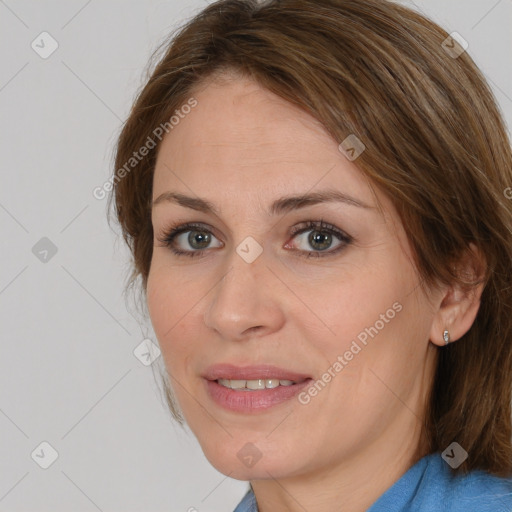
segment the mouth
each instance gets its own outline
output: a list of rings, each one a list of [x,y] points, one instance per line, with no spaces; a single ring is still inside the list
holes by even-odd
[[[239,366],[224,363],[210,366],[202,375],[206,393],[212,402],[222,409],[244,414],[257,414],[284,403],[289,402],[314,380],[311,376],[272,365],[265,365]]]
[[[247,372],[247,368],[239,371],[236,378],[226,378],[225,368],[222,368],[223,377],[210,379],[203,377],[206,393],[212,402],[222,409],[247,415],[262,413],[270,409],[290,401],[294,398],[312,382],[312,378],[294,374],[293,378],[283,378],[282,373],[277,375],[266,372],[259,378],[255,378],[254,373],[249,376],[253,378],[239,378],[240,371]],[[291,376],[289,371],[287,376]]]
[[[274,389],[280,387],[287,387],[302,383],[309,379],[305,378],[296,381],[292,380],[275,378],[262,378],[258,379],[245,380],[241,379],[216,379],[214,382],[229,389],[240,391],[255,391],[267,389]]]
[[[210,381],[216,381],[220,384],[238,389],[246,387],[249,389],[260,389],[277,387],[277,385],[291,385],[300,383],[313,376],[271,365],[264,364],[247,366],[239,366],[232,364],[223,363],[209,366],[201,376]],[[228,385],[227,381],[231,382]]]

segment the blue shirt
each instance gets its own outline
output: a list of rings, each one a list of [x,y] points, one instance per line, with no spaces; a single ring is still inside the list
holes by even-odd
[[[512,512],[512,478],[501,478],[480,470],[473,471],[468,474],[453,475],[450,468],[439,452],[424,456],[374,502],[366,512]],[[258,512],[256,500],[251,488],[233,512]]]

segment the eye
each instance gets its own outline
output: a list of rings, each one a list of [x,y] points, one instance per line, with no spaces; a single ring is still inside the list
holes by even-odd
[[[213,235],[212,232],[201,224],[191,223],[186,223],[181,225],[170,228],[160,241],[167,247],[169,247],[173,253],[179,256],[183,255],[193,257],[203,254],[211,241]],[[194,250],[190,251],[177,248],[177,244],[181,241],[183,243],[188,243]]]
[[[303,239],[314,251],[292,249],[301,257],[324,257],[338,253],[353,241],[351,237],[336,227],[322,221],[308,221],[293,227],[290,233],[294,238]],[[171,226],[159,241],[171,250],[175,255],[193,257],[202,255],[208,248],[214,235],[208,228],[201,224],[195,223],[187,223],[177,226]],[[333,237],[338,239],[339,243],[333,250],[327,251],[333,242]],[[181,249],[180,244],[188,244],[193,250]],[[285,248],[290,248],[290,244],[286,244]],[[309,232],[307,237],[301,236]],[[220,247],[224,246],[220,242]]]
[[[351,237],[338,228],[321,220],[322,221],[308,221],[303,225],[296,226],[291,230],[291,234],[296,238],[305,240],[305,243],[318,251],[297,251],[299,255],[306,257],[324,257],[336,254],[342,250],[354,240]],[[338,239],[339,243],[335,248],[327,252],[327,249],[333,244],[333,237]],[[308,233],[310,233],[306,236],[302,236]],[[288,243],[285,247],[289,247]]]

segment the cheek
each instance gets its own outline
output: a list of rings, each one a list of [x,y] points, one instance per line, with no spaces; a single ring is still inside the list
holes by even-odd
[[[418,366],[425,355],[420,347],[427,348],[429,327],[432,317],[425,298],[418,286],[419,278],[405,257],[397,251],[388,251],[378,262],[374,260],[371,265],[355,267],[341,278],[318,290],[311,290],[308,303],[325,326],[315,337],[314,346],[327,369],[342,357],[343,369],[339,371],[345,375],[345,383],[359,386],[365,375],[371,380],[372,375],[366,375],[368,368],[378,368],[392,380],[395,372],[408,372]]]
[[[186,288],[186,284],[180,283],[179,273],[155,264],[149,273],[147,287],[147,306],[153,328],[158,341],[167,370],[177,377],[184,374],[189,367],[188,363],[194,350],[193,340],[200,340],[199,330],[200,322],[197,317],[199,309],[197,304],[200,300],[200,295],[193,294]]]
[[[147,287],[147,305],[152,325],[165,359],[173,339],[177,339],[176,334],[182,327],[178,320],[183,314],[181,312],[184,307],[183,300],[180,301],[176,289],[176,283],[169,277],[168,273],[160,272],[157,265],[149,273]]]
[[[340,278],[329,283],[319,288],[310,290],[308,297],[308,304],[315,315],[324,325],[325,336],[321,336],[317,338],[320,344],[339,353],[349,349],[352,340],[357,339],[364,343],[365,339],[371,339],[367,331],[375,332],[373,328],[377,322],[377,329],[380,333],[386,331],[390,325],[398,322],[400,314],[395,311],[401,307],[393,304],[402,301],[407,289],[407,284],[398,276],[390,277],[391,268],[386,269],[379,265],[378,267],[352,269]]]
[[[325,350],[331,366],[338,360],[337,373],[331,399],[337,403],[337,396],[343,396],[343,408],[365,416],[370,424],[374,415],[383,419],[389,413],[388,408],[399,407],[401,402],[396,400],[396,396],[405,397],[418,391],[418,375],[422,375],[428,358],[429,343],[428,339],[432,314],[427,301],[420,289],[415,289],[414,281],[394,275],[394,279],[375,281],[374,288],[362,289],[358,287],[351,300],[347,300],[345,294],[341,294],[337,304],[344,304],[337,323],[330,323],[338,336],[335,343],[331,342]],[[365,412],[359,410],[364,403]],[[342,356],[341,362],[337,356]]]
[[[181,282],[180,276],[183,273],[178,269],[172,267],[165,259],[165,255],[158,253],[158,249],[155,248],[147,283],[147,301],[148,309],[153,326],[160,342],[164,343],[169,338],[171,338],[174,331],[180,327],[178,320],[185,315],[186,311],[192,307],[188,305],[187,299],[189,290],[186,289],[186,285]]]
[[[153,265],[148,277],[147,288],[147,303],[149,315],[156,335],[161,344],[164,340],[161,337],[164,331],[166,325],[169,321],[169,312],[173,312],[172,296],[166,293],[165,281],[160,273],[154,270],[153,271]]]

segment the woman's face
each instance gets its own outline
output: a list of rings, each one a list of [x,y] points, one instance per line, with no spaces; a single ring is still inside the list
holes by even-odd
[[[372,190],[353,160],[342,153],[337,145],[311,117],[249,80],[239,79],[223,83],[210,82],[194,95],[198,105],[183,110],[179,121],[163,140],[155,168],[152,218],[155,240],[147,288],[148,308],[174,392],[186,420],[214,468],[240,480],[304,475],[338,467],[357,457],[371,457],[375,463],[411,454],[418,442],[427,390],[433,374],[436,352],[428,337],[435,312],[420,288],[403,228],[389,200],[377,192],[385,212],[379,212]],[[230,368],[223,376],[256,388],[269,379],[267,390],[231,390],[213,380],[212,366],[225,364],[242,367],[241,374]],[[337,200],[286,202],[283,197],[335,193],[341,194]],[[168,245],[164,242],[172,226],[178,227],[195,222],[176,235]],[[277,387],[273,377],[299,382],[308,377],[310,381]],[[245,367],[270,365],[285,372],[257,367],[252,373],[242,373]],[[217,214],[200,207],[199,197],[214,207]],[[170,193],[188,196],[190,200],[173,201]]]

